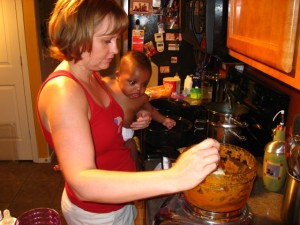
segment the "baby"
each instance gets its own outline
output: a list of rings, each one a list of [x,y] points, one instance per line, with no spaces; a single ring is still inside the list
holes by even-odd
[[[151,77],[152,70],[150,61],[144,53],[136,51],[129,51],[122,57],[118,71],[116,73],[115,77],[104,77],[103,79],[111,91],[113,96],[122,108],[124,112],[124,117],[122,133],[125,142],[133,138],[134,130],[131,129],[130,125],[138,118],[135,117],[140,115],[136,114],[142,109],[143,109],[151,113],[152,119],[164,125],[169,129],[173,128],[176,124],[175,120],[167,117],[158,112],[149,102],[149,97],[145,93],[146,88]]]

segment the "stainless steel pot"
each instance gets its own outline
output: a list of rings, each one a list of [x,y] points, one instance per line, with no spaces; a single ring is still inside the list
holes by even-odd
[[[247,128],[248,124],[245,122],[240,121],[242,115],[247,114],[249,110],[246,106],[238,104],[220,103],[212,103],[207,106],[208,113],[207,132],[207,136],[214,138],[219,141],[223,143],[233,144],[237,144],[236,142],[246,141],[247,139],[246,137],[240,134],[242,129]]]

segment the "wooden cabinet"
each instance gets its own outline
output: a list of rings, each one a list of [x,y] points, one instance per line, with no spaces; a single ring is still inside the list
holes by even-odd
[[[262,0],[258,1],[248,0],[229,0],[228,20],[227,46],[229,49],[229,54],[234,57],[253,67],[258,69],[267,74],[299,90],[300,90],[300,65],[299,22],[299,4],[300,0]]]

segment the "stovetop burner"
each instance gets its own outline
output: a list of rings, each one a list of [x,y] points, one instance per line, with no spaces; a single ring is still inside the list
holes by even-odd
[[[163,204],[155,216],[153,225],[166,225],[170,224],[175,225],[183,225],[181,224],[190,225],[194,225],[198,224],[203,225],[220,225],[218,224],[227,225],[246,225],[250,224],[252,218],[252,214],[248,205],[239,210],[230,212],[220,213],[207,211],[193,206],[186,202],[185,198],[182,194],[178,194],[169,197]]]

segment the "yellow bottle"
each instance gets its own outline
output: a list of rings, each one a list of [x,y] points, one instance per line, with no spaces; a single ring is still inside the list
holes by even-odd
[[[282,187],[285,182],[287,173],[287,162],[285,154],[285,138],[286,128],[284,125],[284,110],[282,110],[277,113],[273,119],[273,122],[276,117],[280,112],[282,118],[280,124],[276,128],[274,137],[272,141],[265,146],[265,150],[263,162],[263,182],[265,189],[271,191],[276,192],[280,191]]]

